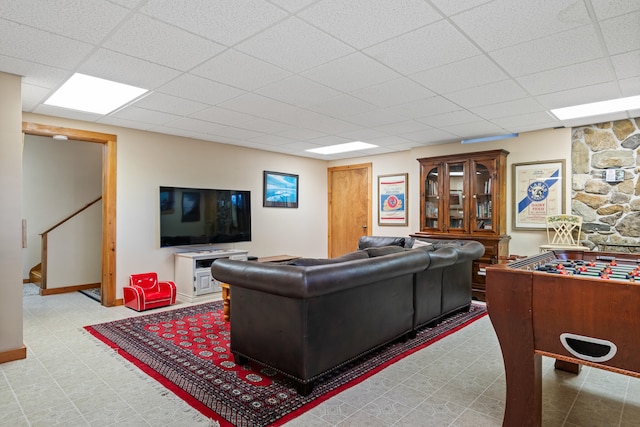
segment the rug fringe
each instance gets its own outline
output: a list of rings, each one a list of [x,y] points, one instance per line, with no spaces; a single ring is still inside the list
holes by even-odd
[[[94,345],[102,352],[108,354],[119,364],[129,371],[135,374],[137,378],[143,381],[161,394],[160,395],[169,399],[172,403],[176,403],[192,413],[191,418],[195,421],[207,421],[206,425],[201,425],[204,427],[221,427],[219,421],[213,419],[205,416],[195,409],[164,386],[119,354],[119,349],[104,345],[101,341],[95,339],[96,337],[85,329],[80,327],[80,331],[87,336],[93,338]]]

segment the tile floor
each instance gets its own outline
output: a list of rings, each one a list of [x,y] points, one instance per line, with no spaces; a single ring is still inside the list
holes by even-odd
[[[24,300],[24,340],[28,350],[28,359],[0,364],[0,426],[190,426],[210,426],[215,425],[83,330],[83,326],[134,316],[135,312],[124,307],[106,308],[78,292],[53,296],[25,295]],[[367,426],[500,426],[504,405],[504,374],[499,346],[489,318],[485,317],[462,330],[406,358],[358,385],[334,397],[288,423],[285,427]],[[551,359],[544,358],[543,426],[640,426],[640,380],[591,368],[584,368],[579,376],[554,371]]]

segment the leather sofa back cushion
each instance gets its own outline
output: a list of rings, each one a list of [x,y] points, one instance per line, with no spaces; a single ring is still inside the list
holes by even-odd
[[[301,266],[309,266],[339,263],[352,260],[361,259],[365,259],[369,257],[367,253],[363,251],[355,251],[343,255],[339,257],[326,259],[318,258],[299,258],[292,261],[290,265]]]
[[[389,246],[394,246],[405,247],[405,237],[394,237],[372,236],[362,236],[359,240],[358,249],[364,249],[372,247]]]
[[[391,245],[391,246],[370,247],[365,250],[369,257],[375,257],[382,256],[405,251],[403,247]]]

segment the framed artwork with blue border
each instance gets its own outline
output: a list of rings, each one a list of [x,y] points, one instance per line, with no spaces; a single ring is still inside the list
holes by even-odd
[[[263,207],[298,208],[299,196],[299,175],[269,171],[264,171],[263,176]]]
[[[546,230],[546,216],[564,213],[565,199],[565,160],[551,160],[545,161],[512,164],[513,184],[513,229],[528,230]]]
[[[407,205],[408,199],[408,173],[403,174],[383,175],[378,176],[378,197],[379,201],[378,218],[378,225],[383,226],[391,225],[392,226],[404,226],[408,225],[408,209]]]

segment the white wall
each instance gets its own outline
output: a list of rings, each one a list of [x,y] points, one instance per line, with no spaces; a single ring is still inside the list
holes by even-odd
[[[23,216],[27,221],[27,247],[23,251],[23,264],[22,275],[23,279],[28,278],[30,269],[41,261],[41,238],[40,234],[102,195],[102,144],[68,140],[60,141],[45,137],[26,135],[24,139],[23,162]],[[100,276],[100,266],[98,265],[98,279]],[[48,286],[54,286],[49,281]]]
[[[16,352],[20,352],[23,348],[23,320],[21,266],[22,242],[21,226],[22,206],[22,146],[21,123],[21,77],[0,73],[0,143],[0,183],[3,199],[0,206],[0,361],[4,354],[11,354],[16,357],[6,357],[10,360],[17,358]]]
[[[564,159],[566,163],[564,187],[565,195],[565,212],[571,212],[571,129],[550,129],[539,131],[523,133],[516,138],[475,144],[450,143],[416,148],[405,152],[364,157],[330,162],[330,167],[369,162],[373,164],[373,176],[374,180],[373,197],[374,202],[373,211],[374,224],[372,235],[404,236],[420,230],[420,194],[420,169],[417,159],[436,156],[502,149],[509,151],[507,158],[507,232],[511,237],[509,248],[510,254],[531,255],[538,252],[539,245],[545,243],[547,238],[545,231],[532,231],[512,230],[513,216],[512,164],[517,163]],[[377,175],[409,172],[409,223],[409,227],[377,226]]]
[[[172,186],[250,190],[252,199],[252,242],[215,245],[221,248],[248,249],[250,255],[261,256],[288,254],[315,257],[326,257],[327,249],[327,162],[203,141],[93,123],[76,121],[25,113],[22,120],[30,122],[112,134],[117,135],[116,277],[116,297],[122,298],[122,286],[128,283],[129,274],[155,270],[161,279],[170,280],[174,278],[173,255],[175,248],[160,248],[159,235],[159,186]],[[263,170],[299,174],[300,200],[298,209],[262,208]]]

